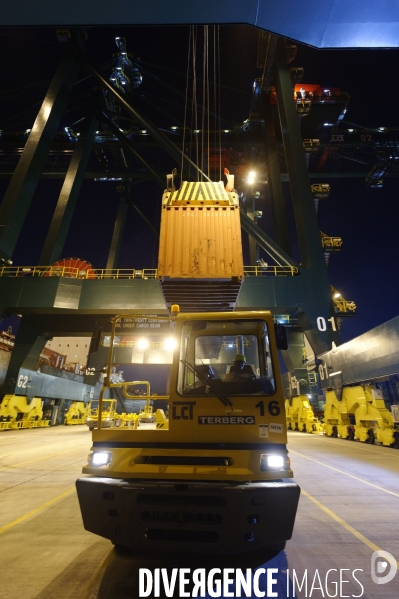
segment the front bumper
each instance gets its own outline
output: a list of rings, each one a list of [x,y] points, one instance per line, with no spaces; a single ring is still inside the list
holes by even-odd
[[[147,551],[178,551],[199,553],[234,554],[265,547],[291,538],[301,489],[291,478],[264,482],[235,484],[219,482],[146,481],[128,480],[98,477],[80,478],[76,483],[79,501],[85,529],[110,540],[114,543],[136,550]]]

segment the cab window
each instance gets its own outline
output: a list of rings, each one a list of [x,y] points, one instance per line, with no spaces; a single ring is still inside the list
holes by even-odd
[[[228,396],[241,395],[272,395],[275,391],[275,384],[267,325],[264,320],[212,321],[189,321],[182,326],[178,383],[178,393],[182,395],[214,395],[220,392]]]

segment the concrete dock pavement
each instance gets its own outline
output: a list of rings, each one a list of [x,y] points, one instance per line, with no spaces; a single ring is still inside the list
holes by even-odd
[[[368,599],[397,599],[399,595],[399,574],[387,584],[376,584],[371,578],[371,559],[374,552],[380,550],[389,551],[397,560],[399,556],[398,513],[399,489],[399,450],[295,432],[289,434],[289,449],[295,477],[302,491],[293,537],[287,544],[286,550],[275,556],[260,554],[219,558],[155,553],[150,557],[130,554],[115,548],[107,541],[84,531],[74,486],[84,464],[91,445],[91,435],[84,426],[2,432],[0,436],[0,534],[1,576],[0,597],[6,599],[129,599],[138,597],[139,568],[207,568],[216,567],[264,569],[275,568],[278,573],[273,591],[278,592],[278,597],[327,597],[364,597]]]

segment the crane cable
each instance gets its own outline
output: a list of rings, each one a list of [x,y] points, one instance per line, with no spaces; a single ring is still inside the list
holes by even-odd
[[[183,152],[185,152],[188,105],[188,95],[190,72],[190,62],[192,66],[192,78],[191,126],[190,149],[193,143],[192,135],[194,131],[195,145],[195,161],[204,173],[206,166],[208,178],[210,174],[210,144],[211,140],[210,119],[210,83],[209,60],[209,28],[206,24],[204,28],[203,47],[203,70],[201,132],[201,144],[199,143],[197,85],[197,67],[196,60],[198,35],[196,26],[191,26],[189,36],[184,113]],[[220,47],[219,26],[214,26],[213,31],[213,83],[214,89],[213,93],[215,133],[215,147],[219,146],[219,178],[222,179],[221,143],[220,89]],[[183,160],[182,158],[181,173],[181,180],[183,176]],[[207,165],[203,164],[205,155],[207,153]],[[197,171],[197,181],[199,181],[199,175]],[[201,150],[201,160],[199,155]]]
[[[196,61],[197,39],[197,28],[193,26],[193,44],[192,48],[193,70],[193,88],[192,95],[193,99],[192,104],[192,118],[194,122],[194,132],[196,133],[198,129],[197,99],[197,89],[196,66]],[[196,162],[197,166],[199,163],[199,149],[198,136],[199,135],[195,134]],[[199,179],[199,173],[197,170],[197,182]]]
[[[189,39],[188,52],[187,68],[186,81],[185,100],[184,111],[183,135],[182,151],[181,170],[181,174],[180,179],[182,182],[183,178],[183,167],[185,148],[186,123],[187,119],[187,113],[188,93],[189,71],[190,60],[191,48],[191,44],[193,32],[193,28],[190,27]],[[191,164],[190,167],[191,169]]]
[[[220,67],[220,28],[218,24],[217,29],[217,53],[218,57],[217,66],[217,88],[218,104],[215,103],[215,111],[218,116],[218,125],[217,129],[219,133],[219,180],[222,180],[222,175],[221,152],[221,116],[220,97],[221,83],[220,79],[221,77],[220,72],[221,74]]]
[[[208,26],[206,25],[204,26],[203,49],[203,74],[202,97],[202,107],[203,105],[201,124],[201,169],[204,173],[204,154],[206,139],[206,131],[205,124],[206,110],[207,88],[208,76],[207,69],[208,63],[207,56],[208,44],[207,46],[208,38]]]

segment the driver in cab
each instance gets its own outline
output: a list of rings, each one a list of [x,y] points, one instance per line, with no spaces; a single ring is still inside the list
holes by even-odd
[[[251,366],[246,364],[246,360],[245,356],[241,354],[237,354],[234,359],[233,364],[230,368],[229,373],[225,375],[224,380],[230,380],[248,378],[255,379],[255,375],[253,371]]]

